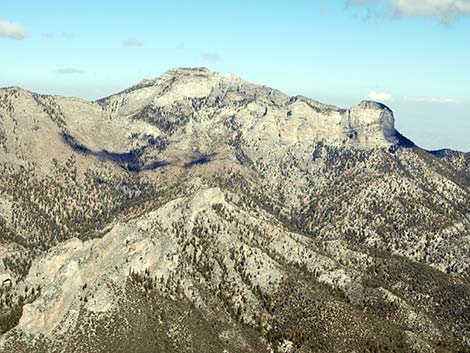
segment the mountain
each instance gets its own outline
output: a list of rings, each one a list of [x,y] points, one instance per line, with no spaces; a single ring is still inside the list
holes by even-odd
[[[277,90],[253,84],[232,75],[222,75],[202,68],[170,70],[157,79],[145,80],[115,95],[93,102],[72,98],[40,95],[14,87],[0,90],[0,352],[435,352],[465,352],[470,350],[470,156],[457,151],[425,151],[395,130],[393,111],[380,103],[365,101],[347,110],[323,104],[302,96],[290,97]]]

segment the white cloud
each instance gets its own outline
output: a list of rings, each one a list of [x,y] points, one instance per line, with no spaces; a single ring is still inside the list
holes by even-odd
[[[201,54],[202,59],[206,61],[220,61],[221,59],[220,55],[214,52],[205,52]]]
[[[368,5],[375,4],[379,2],[379,0],[346,0],[346,4],[349,5]]]
[[[68,68],[63,68],[56,70],[56,73],[61,74],[81,74],[85,73],[85,71],[80,69],[74,68],[70,68],[70,67]]]
[[[411,102],[427,104],[448,104],[452,105],[457,104],[461,104],[464,102],[461,100],[450,98],[446,98],[426,97],[406,97],[405,100]]]
[[[0,38],[9,38],[18,40],[22,40],[26,38],[28,34],[25,28],[20,25],[4,20],[0,20]]]
[[[369,9],[380,7],[393,16],[412,17],[430,17],[435,18],[443,22],[448,22],[464,16],[470,16],[470,0],[346,0],[346,5],[353,5],[364,6]]]
[[[368,93],[368,98],[375,101],[383,101],[381,102],[388,101],[392,101],[393,99],[393,98],[392,94],[383,92],[373,92],[375,91]]]
[[[406,16],[423,16],[434,17],[446,22],[459,17],[467,15],[470,15],[470,0],[392,0],[392,7],[396,14]]]
[[[127,38],[129,39],[125,39],[122,43],[124,46],[131,47],[139,47],[143,46],[143,43],[139,40],[135,38]]]

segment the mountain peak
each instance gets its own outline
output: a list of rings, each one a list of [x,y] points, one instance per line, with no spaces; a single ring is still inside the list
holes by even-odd
[[[0,90],[0,352],[147,352],[307,352],[315,348],[327,352],[363,351],[366,347],[382,351],[418,352],[467,351],[470,334],[469,240],[470,220],[470,156],[443,151],[432,154],[414,147],[392,154],[399,147],[413,146],[395,130],[393,112],[383,104],[367,101],[345,110],[300,96],[290,97],[275,89],[246,82],[234,75],[223,75],[204,69],[173,69],[156,79],[144,80],[129,89],[95,103],[66,97],[25,94],[19,89]]]
[[[347,125],[350,129],[350,134],[361,143],[368,145],[382,144],[382,143],[395,145],[400,142],[395,127],[395,119],[392,110],[385,105],[374,101],[365,100],[348,110],[346,119]]]
[[[207,75],[208,76],[214,73],[206,67],[180,67],[178,68],[173,68],[168,70],[164,72],[162,76],[168,76],[166,75],[173,76],[203,76]]]
[[[105,107],[113,107],[120,116],[133,116],[153,121],[155,112],[163,111],[168,115],[157,119],[172,120],[171,125],[182,126],[193,120],[208,117],[191,126],[202,131],[218,131],[225,136],[228,132],[214,126],[227,126],[226,119],[235,119],[238,131],[246,137],[251,136],[255,142],[258,138],[267,139],[265,131],[271,130],[271,144],[287,144],[301,142],[321,141],[338,144],[346,143],[361,148],[389,147],[400,143],[395,129],[393,112],[385,105],[371,101],[363,101],[349,109],[342,109],[335,106],[324,104],[302,96],[291,97],[277,90],[245,81],[233,74],[224,75],[205,68],[177,68],[166,71],[158,78],[145,80],[118,94],[102,100]],[[167,131],[169,125],[165,122],[163,129]]]
[[[358,105],[358,107],[360,107],[364,109],[383,110],[387,110],[391,111],[391,109],[389,107],[382,103],[374,101],[368,100],[362,100]]]

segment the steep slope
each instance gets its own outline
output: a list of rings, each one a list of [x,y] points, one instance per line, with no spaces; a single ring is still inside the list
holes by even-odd
[[[392,278],[402,269],[409,268],[405,260],[398,261],[399,269],[392,268],[397,259],[368,254],[350,249],[341,241],[322,243],[291,232],[260,207],[248,205],[233,194],[223,194],[219,188],[202,189],[192,197],[175,199],[164,206],[132,221],[117,225],[101,239],[84,242],[72,240],[56,248],[40,261],[34,264],[24,284],[28,288],[42,288],[40,297],[24,307],[23,315],[13,334],[33,333],[41,338],[45,346],[69,352],[96,351],[87,332],[105,324],[104,331],[114,335],[115,326],[125,321],[127,333],[131,338],[146,333],[138,339],[160,342],[158,337],[152,337],[154,326],[139,328],[146,316],[162,315],[161,309],[140,308],[145,311],[136,314],[134,285],[142,285],[145,300],[189,301],[205,317],[209,315],[207,327],[218,321],[227,328],[219,333],[218,342],[228,349],[233,345],[243,352],[253,350],[247,342],[237,344],[232,339],[240,336],[238,322],[257,329],[249,335],[260,347],[268,343],[260,338],[269,336],[271,344],[284,344],[322,349],[333,348],[343,350],[353,347],[360,351],[368,343],[382,349],[410,351],[412,343],[424,347],[441,346],[452,348],[455,343],[448,333],[454,331],[459,335],[468,335],[468,318],[455,316],[454,320],[448,320],[453,313],[438,309],[432,316],[419,307],[430,308],[429,302],[419,303],[424,294],[431,303],[470,304],[462,292],[468,291],[468,285],[461,280],[446,278],[426,268],[409,270],[410,280]],[[174,336],[162,331],[160,340],[168,340],[181,350],[190,350],[197,341],[190,324],[189,333],[179,333]],[[118,352],[119,337],[95,338],[98,342],[104,339]],[[392,288],[397,283],[411,286],[396,296]],[[226,313],[216,318],[209,314],[214,307],[225,308]],[[431,290],[436,283],[446,286],[446,296]],[[426,284],[412,283],[421,277],[430,276]],[[144,341],[142,351],[150,349]],[[224,342],[224,334],[233,338]],[[389,318],[384,323],[381,314]],[[351,336],[343,331],[356,332]],[[165,325],[179,325],[171,321]]]
[[[365,101],[347,110],[325,105],[300,96],[289,97],[276,90],[248,83],[233,75],[224,76],[204,69],[176,69],[94,103],[71,98],[43,96],[16,88],[0,90],[0,159],[3,172],[0,179],[0,279],[3,283],[0,294],[1,352],[53,352],[256,351],[349,351],[444,352],[470,349],[469,285],[470,243],[470,174],[467,155],[455,152],[426,152],[395,131],[393,112],[382,104]]]

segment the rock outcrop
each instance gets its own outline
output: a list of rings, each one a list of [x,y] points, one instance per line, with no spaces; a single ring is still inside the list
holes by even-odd
[[[15,88],[0,89],[0,281],[9,282],[0,287],[0,352],[281,352],[352,351],[441,352],[466,351],[470,346],[469,286],[470,264],[470,171],[468,154],[451,151],[428,152],[416,146],[395,130],[393,111],[380,103],[365,101],[347,110],[323,104],[302,96],[290,97],[272,88],[252,84],[232,75],[223,75],[201,68],[171,70],[156,79],[145,80],[128,89],[92,103],[73,98],[45,96]]]

